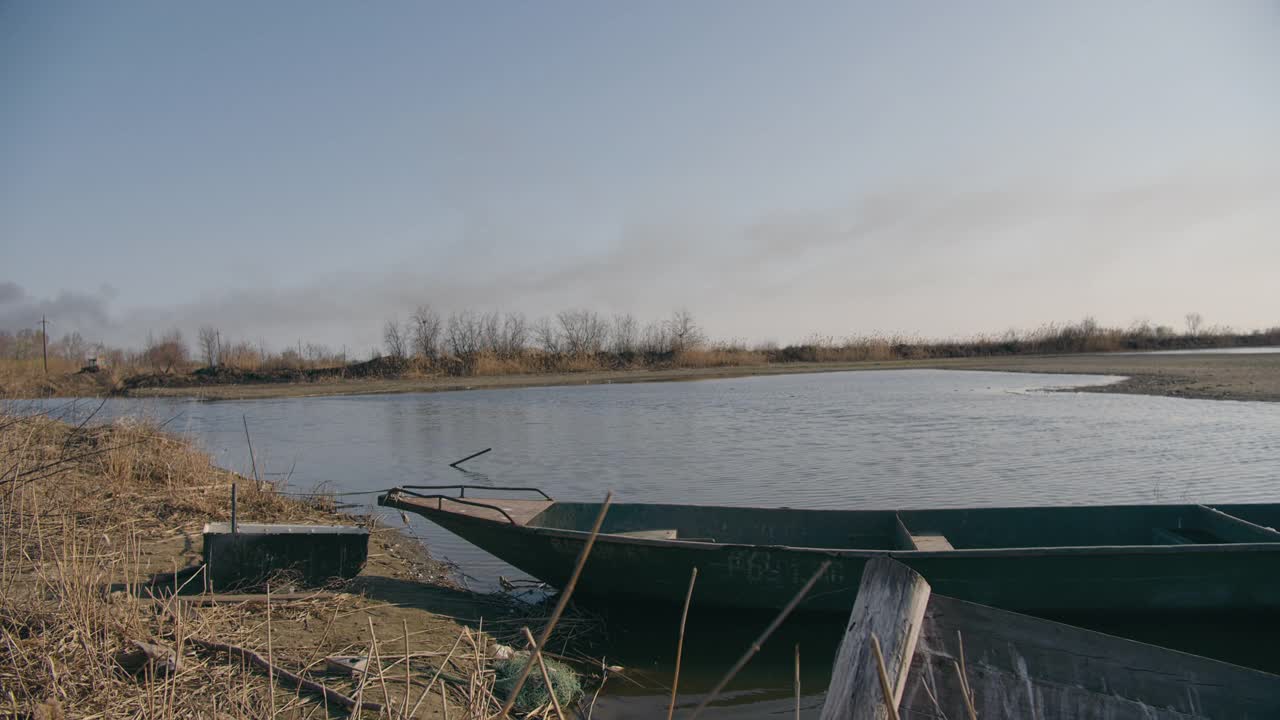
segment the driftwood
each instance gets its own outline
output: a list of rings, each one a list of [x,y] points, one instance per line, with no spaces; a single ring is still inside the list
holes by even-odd
[[[130,674],[136,674],[149,665],[153,666],[157,672],[169,674],[175,673],[182,669],[181,660],[172,648],[135,640],[130,641],[131,649],[123,650],[115,654],[115,662],[126,672]]]
[[[229,644],[195,639],[189,639],[190,643],[206,650],[224,652],[243,659],[261,670],[266,671],[284,684],[323,696],[327,702],[341,706],[348,710],[353,710],[357,705],[357,700],[321,684],[307,679],[273,664],[259,654],[251,650]],[[374,712],[381,712],[383,708],[381,704],[362,700],[358,706]]]

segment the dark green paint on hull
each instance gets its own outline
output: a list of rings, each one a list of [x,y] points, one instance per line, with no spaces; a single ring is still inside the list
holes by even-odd
[[[808,611],[849,612],[867,558],[889,554],[920,572],[938,593],[996,607],[1037,614],[1182,611],[1207,612],[1280,608],[1280,534],[1266,527],[1280,521],[1280,505],[1221,506],[1225,513],[1198,505],[1018,508],[894,511],[839,511],[634,504],[613,505],[579,582],[576,597],[599,603],[647,601],[680,604],[693,566],[700,571],[694,600],[701,606],[768,609],[785,605],[824,559],[834,563],[801,607]],[[532,576],[560,588],[567,580],[599,504],[552,502],[522,523],[456,512],[449,500],[429,500],[394,491],[379,499],[380,504],[416,512]]]

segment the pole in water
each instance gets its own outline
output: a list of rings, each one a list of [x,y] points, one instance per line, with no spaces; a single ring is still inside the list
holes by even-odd
[[[237,484],[233,482],[231,489],[231,508],[230,519],[231,533],[235,535],[238,531],[238,509]]]
[[[450,466],[456,469],[462,469],[457,466],[467,461],[485,454],[491,451],[493,448],[487,448],[480,451],[449,464]]]
[[[261,483],[256,466],[256,459],[254,453],[247,423],[247,415],[242,415],[242,420],[244,427],[248,448],[250,453],[253,475],[256,482]]]

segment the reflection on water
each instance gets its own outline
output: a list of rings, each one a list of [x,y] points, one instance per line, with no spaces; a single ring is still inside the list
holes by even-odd
[[[562,499],[596,500],[612,489],[618,501],[840,508],[862,508],[1201,501],[1212,502],[1280,501],[1280,404],[1207,401],[1138,396],[1038,391],[1099,383],[1099,377],[916,370],[782,376],[691,382],[205,403],[174,400],[112,400],[102,414],[147,413],[200,440],[222,465],[248,471],[249,463],[241,417],[247,415],[259,467],[300,491],[322,486],[341,491],[373,490],[400,484],[458,483],[537,486]],[[815,718],[842,623],[838,617],[815,629],[788,624],[733,687],[721,717],[762,717],[794,711],[791,680],[793,645],[801,644],[805,708]],[[651,717],[663,713],[678,618],[651,618],[652,628],[639,612],[611,621],[610,661],[629,666],[631,680],[612,679],[593,715],[600,718]],[[695,703],[768,621],[727,621],[715,613],[691,619],[681,704]],[[416,517],[413,526],[438,555],[458,561],[480,587],[515,571]],[[447,464],[488,446],[495,450],[468,463],[469,473],[452,470]],[[372,496],[356,496],[352,501],[371,506]]]

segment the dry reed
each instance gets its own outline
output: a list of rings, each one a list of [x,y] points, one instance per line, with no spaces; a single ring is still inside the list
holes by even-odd
[[[173,562],[184,543],[196,542],[201,522],[227,518],[230,483],[240,484],[240,513],[261,522],[333,522],[337,518],[314,503],[284,497],[271,486],[217,468],[189,443],[145,422],[119,421],[106,426],[73,426],[12,402],[0,412],[0,689],[0,705],[16,716],[178,718],[295,718],[323,716],[330,699],[348,696],[395,719],[448,708],[451,717],[467,720],[490,717],[497,711],[490,660],[491,635],[437,619],[444,630],[411,629],[405,615],[397,616],[398,637],[378,638],[370,618],[380,606],[346,593],[271,593],[265,604],[243,596],[188,595],[204,588],[201,575]],[[512,600],[489,599],[501,620],[496,635],[515,638],[524,626],[545,627],[546,609]],[[360,677],[337,678],[314,674],[325,656],[364,652],[372,661]],[[553,638],[567,643],[575,633],[588,632],[594,620],[566,614]],[[367,644],[354,647],[335,638],[334,625],[347,629],[367,624]],[[455,642],[448,654],[414,645],[421,634],[437,648]],[[136,662],[140,647],[153,648],[152,657]],[[334,691],[331,696],[316,691],[316,684]],[[455,651],[467,644],[466,658]]]

